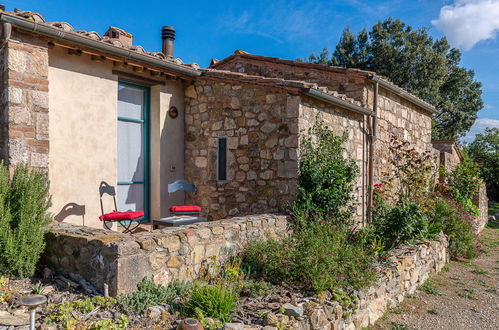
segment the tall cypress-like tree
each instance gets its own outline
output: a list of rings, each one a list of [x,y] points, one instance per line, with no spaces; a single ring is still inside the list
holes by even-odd
[[[363,30],[358,33],[352,33],[348,27],[344,31],[331,58],[326,47],[319,56],[313,54],[308,58],[309,62],[353,68],[373,71],[435,106],[439,112],[434,118],[433,133],[433,139],[455,139],[465,135],[477,118],[477,112],[483,108],[481,83],[474,79],[474,72],[459,66],[461,55],[459,49],[451,48],[445,37],[440,39],[434,39],[428,33],[428,28],[415,29],[399,20],[390,18],[373,26],[370,32]]]

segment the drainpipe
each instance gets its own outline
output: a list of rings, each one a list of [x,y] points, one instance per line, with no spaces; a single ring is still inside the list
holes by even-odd
[[[378,81],[374,81],[373,111],[371,122],[370,144],[368,160],[369,164],[368,172],[369,184],[368,191],[369,195],[368,206],[368,221],[372,224],[373,218],[373,206],[374,184],[374,159],[375,147],[377,128],[377,120],[378,98],[379,86]]]
[[[10,23],[1,23],[0,26],[0,48],[2,48],[7,42],[10,38],[12,29],[12,27]]]

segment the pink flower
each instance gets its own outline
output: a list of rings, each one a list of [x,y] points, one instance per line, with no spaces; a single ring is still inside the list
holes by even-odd
[[[343,274],[339,274],[339,278],[342,279],[344,278],[344,275]]]

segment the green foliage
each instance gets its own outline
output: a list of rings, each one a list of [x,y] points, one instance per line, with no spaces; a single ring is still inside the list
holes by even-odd
[[[428,294],[437,295],[442,296],[443,295],[435,286],[431,279],[429,279],[423,283],[419,288],[422,291]]]
[[[479,164],[481,176],[486,183],[488,197],[492,200],[499,202],[499,128],[486,128],[484,134],[477,134],[474,141],[470,145],[465,148],[472,159]]]
[[[434,105],[440,112],[434,119],[433,132],[434,138],[443,139],[452,139],[465,135],[477,118],[477,112],[483,108],[481,84],[474,79],[474,72],[459,66],[461,55],[460,51],[450,46],[445,38],[439,39],[433,39],[428,33],[428,28],[414,29],[397,19],[388,18],[375,24],[369,32],[363,30],[356,34],[345,28],[331,59],[328,50],[324,49],[320,55],[311,55],[307,61],[322,64],[356,68],[373,71],[412,93]]]
[[[477,194],[482,181],[480,177],[480,169],[472,159],[468,156],[466,152],[463,152],[463,159],[451,173],[446,174],[447,184],[447,189],[450,189],[454,197],[460,199],[473,199]]]
[[[381,207],[377,206],[377,212],[373,212],[373,221],[372,226],[375,236],[382,238],[385,243],[385,247],[390,249],[402,244],[410,244],[420,240],[430,238],[432,233],[429,228],[429,223],[427,218],[419,204],[405,197],[401,197],[392,208],[385,205],[380,213]]]
[[[477,238],[473,231],[473,214],[467,206],[457,202],[449,195],[445,195],[441,193],[436,193],[425,201],[426,213],[431,220],[430,225],[433,232],[438,232],[442,231],[449,239],[449,249],[452,257],[461,257],[472,258],[477,255]]]
[[[241,291],[241,295],[245,296],[254,297],[259,297],[263,296],[268,295],[274,292],[274,288],[273,285],[268,282],[262,281],[258,281],[248,280],[243,282],[243,286]]]
[[[0,273],[11,276],[22,277],[34,275],[35,267],[45,246],[44,237],[47,225],[52,221],[47,211],[50,205],[48,181],[47,175],[39,171],[31,170],[25,165],[16,166],[12,179],[10,176],[8,167],[0,163]]]
[[[72,324],[76,324],[82,317],[91,312],[97,307],[108,308],[112,307],[117,303],[116,299],[109,297],[99,297],[98,296],[91,298],[86,298],[82,300],[68,301],[58,305],[52,304],[47,307],[47,312],[51,314],[45,318],[45,322],[52,324]]]
[[[121,295],[117,298],[118,302],[125,311],[134,311],[138,313],[143,313],[148,307],[164,303],[172,303],[175,298],[186,296],[190,289],[190,284],[178,281],[173,281],[166,287],[159,284],[155,284],[152,280],[146,277],[137,285],[138,290],[132,293]]]
[[[374,251],[366,248],[361,244],[357,244],[355,231],[350,230],[347,226],[333,226],[321,221],[317,223],[310,223],[308,227],[302,229],[290,238],[279,241],[270,238],[266,241],[255,241],[249,244],[244,261],[262,277],[269,282],[278,284],[285,283],[293,285],[318,293],[326,290],[345,289],[358,289],[366,286],[376,279]]]
[[[318,216],[336,223],[342,223],[348,220],[354,212],[351,206],[354,183],[358,173],[358,167],[353,159],[343,157],[346,149],[342,146],[347,137],[338,137],[318,119],[316,123],[309,131],[309,135],[303,138],[300,145],[300,165],[298,197],[292,208],[293,213],[297,216],[293,218],[298,226],[306,226],[307,221],[311,218]]]
[[[189,299],[186,304],[187,309],[193,316],[202,317],[209,317],[226,322],[231,322],[231,313],[235,310],[238,298],[237,294],[231,289],[218,284],[197,283],[197,284],[193,286]]]
[[[386,172],[382,173],[384,186],[399,196],[405,196],[409,198],[415,198],[423,196],[431,190],[437,170],[436,164],[430,152],[426,151],[422,152],[417,151],[409,142],[400,140],[393,135],[390,140],[390,145],[389,150],[390,154],[387,160],[389,165]]]

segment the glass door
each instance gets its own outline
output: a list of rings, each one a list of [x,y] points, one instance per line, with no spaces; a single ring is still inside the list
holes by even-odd
[[[148,110],[149,91],[147,87],[124,82],[119,82],[118,89],[118,116],[117,131],[118,145],[117,147],[118,155],[117,159],[118,163],[118,188],[117,195],[118,211],[145,211],[145,217],[144,218],[147,222],[149,209],[148,198],[148,170],[149,164],[148,141]]]

